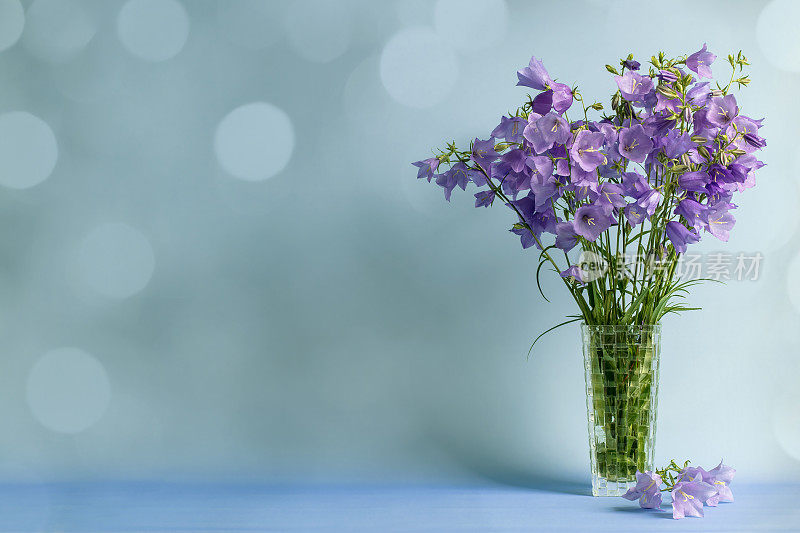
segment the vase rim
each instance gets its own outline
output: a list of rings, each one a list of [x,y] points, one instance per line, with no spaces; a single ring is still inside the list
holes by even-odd
[[[588,324],[584,321],[580,322],[581,327],[609,328],[624,328],[628,329],[633,328],[641,329],[652,328],[660,328],[662,324],[659,322],[655,324]]]

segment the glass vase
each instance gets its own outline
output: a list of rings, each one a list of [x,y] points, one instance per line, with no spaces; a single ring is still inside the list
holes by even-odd
[[[593,496],[620,496],[636,484],[635,471],[652,470],[654,458],[660,350],[660,325],[582,325],[586,387],[592,490]]]

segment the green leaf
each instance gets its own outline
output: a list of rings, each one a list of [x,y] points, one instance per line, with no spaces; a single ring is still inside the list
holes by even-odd
[[[529,359],[534,346],[538,340],[548,333],[560,327],[573,322],[584,319],[580,316],[575,316],[574,318],[558,324],[548,329],[536,337],[531,346],[528,353],[528,359]]]

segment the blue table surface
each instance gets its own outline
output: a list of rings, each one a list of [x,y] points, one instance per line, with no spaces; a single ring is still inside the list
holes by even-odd
[[[458,531],[505,532],[528,531],[719,531],[723,532],[800,531],[800,484],[760,485],[731,485],[737,502],[706,509],[706,517],[674,521],[668,503],[662,511],[640,510],[637,503],[617,498],[593,498],[582,487],[556,486],[545,488],[526,488],[497,485],[469,486],[302,486],[280,487],[249,484],[208,484],[138,482],[37,484],[0,484],[0,531],[194,531],[357,532],[416,531],[437,532]]]

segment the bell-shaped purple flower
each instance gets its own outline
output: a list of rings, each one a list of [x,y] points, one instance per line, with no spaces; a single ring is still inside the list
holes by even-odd
[[[636,203],[646,210],[647,214],[650,216],[654,215],[656,209],[660,203],[662,195],[657,189],[651,189],[644,193],[638,198]]]
[[[691,139],[691,135],[687,133],[680,134],[677,130],[670,130],[665,137],[661,138],[660,142],[663,147],[664,154],[669,158],[673,159],[677,159],[686,152],[695,147],[695,143]]]
[[[701,77],[706,78],[713,78],[711,67],[711,65],[717,57],[712,53],[707,51],[706,43],[704,43],[702,49],[692,54],[687,58],[686,63],[687,68],[696,73]]]
[[[475,203],[475,207],[489,207],[492,203],[495,197],[495,192],[491,190],[481,191],[474,195],[476,199]]]
[[[631,227],[635,227],[649,217],[647,211],[636,203],[629,203],[624,209],[624,215]]]
[[[586,284],[583,278],[583,274],[578,266],[573,265],[567,269],[561,272],[560,275],[563,278],[571,279],[576,282],[580,284]]]
[[[695,192],[706,193],[706,187],[711,180],[711,178],[707,172],[703,171],[695,171],[686,173],[678,177],[678,183],[679,187],[688,192]]]
[[[570,154],[572,161],[577,163],[584,171],[589,172],[594,170],[605,161],[605,156],[601,151],[605,139],[603,134],[599,132],[593,132],[586,130],[581,130],[576,137],[570,149]]]
[[[510,117],[503,116],[500,123],[492,132],[490,137],[504,139],[510,142],[521,142],[523,130],[527,124],[527,120],[521,117]]]
[[[518,78],[517,86],[524,86],[543,91],[547,89],[552,83],[552,79],[540,60],[532,55],[528,67],[525,67],[517,72]]]
[[[553,90],[547,90],[542,92],[533,99],[531,109],[535,114],[542,115],[549,113],[553,106]]]
[[[660,112],[645,118],[643,125],[648,134],[654,137],[661,136],[668,130],[672,128],[676,125],[676,121],[670,118],[671,114],[668,112]]]
[[[623,63],[625,67],[631,70],[635,71],[640,69],[641,65],[638,61],[632,60],[625,60]]]
[[[720,462],[719,465],[707,473],[708,480],[704,476],[704,480],[708,482],[717,490],[717,494],[706,501],[706,504],[710,506],[717,506],[719,502],[733,502],[734,500],[732,492],[729,486],[735,474],[736,470],[731,467]]]
[[[434,176],[434,174],[438,167],[440,162],[438,158],[434,157],[412,163],[415,166],[419,168],[417,176],[418,179],[427,179],[429,183]]]
[[[710,124],[717,127],[724,128],[731,124],[738,114],[738,107],[734,95],[729,94],[725,96],[712,98],[706,109],[705,120]]]
[[[635,172],[626,172],[623,176],[622,188],[625,195],[637,199],[643,194],[647,192],[651,189],[646,177]]]
[[[716,489],[710,484],[702,481],[702,475],[698,474],[693,480],[677,482],[672,491],[673,518],[680,519],[689,516],[701,517],[704,515],[703,508],[703,503],[716,494]]]
[[[631,127],[622,129],[619,134],[619,145],[618,150],[621,155],[631,161],[639,163],[643,163],[653,148],[653,143],[651,138],[644,130],[642,124],[637,124]]]
[[[563,144],[567,143],[571,138],[571,134],[569,124],[564,118],[556,113],[550,112],[537,120],[537,126],[543,137],[551,148],[554,143]]]
[[[609,215],[616,210],[624,207],[628,204],[622,196],[622,188],[620,185],[608,182],[604,182],[600,187],[599,195],[596,203],[604,208]]]
[[[693,85],[686,93],[687,101],[693,105],[698,106],[702,106],[706,105],[711,97],[711,90],[708,82],[701,82]]]
[[[566,252],[569,251],[577,245],[577,234],[576,234],[572,224],[567,222],[561,222],[556,225],[556,235],[555,246],[560,249]]]
[[[486,170],[488,170],[492,162],[499,158],[499,154],[494,150],[494,138],[489,139],[484,141],[484,140],[475,139],[473,143],[472,156],[472,160]]]
[[[638,499],[641,508],[659,509],[661,505],[661,495],[660,488],[662,481],[662,477],[651,471],[641,472],[637,471],[636,475],[637,483],[634,487],[628,490],[622,497],[631,501]]]
[[[444,192],[445,199],[449,202],[451,198],[451,194],[453,190],[457,185],[455,177],[451,171],[446,172],[441,174],[436,175],[435,183],[443,188]]]
[[[643,103],[653,90],[654,86],[652,79],[648,76],[644,76],[632,71],[629,71],[620,76],[615,76],[615,80],[623,98],[633,103]]]
[[[592,242],[594,241],[606,230],[614,223],[614,219],[605,212],[604,208],[598,205],[590,204],[579,207],[575,213],[575,217],[573,223],[573,228],[577,234]]]
[[[666,234],[675,249],[676,253],[686,253],[687,245],[698,242],[700,238],[695,231],[687,228],[679,222],[675,221],[669,221],[666,225]]]
[[[504,153],[501,157],[502,161],[508,164],[514,172],[519,173],[525,168],[528,157],[522,149],[514,149]]]
[[[571,88],[567,85],[562,83],[552,83],[553,99],[553,109],[558,113],[562,113],[570,108],[573,102],[573,96]]]
[[[525,127],[523,131],[523,137],[536,154],[543,154],[553,146],[553,140],[546,135],[540,126],[538,121],[543,118],[536,114],[531,114],[528,124]]]
[[[735,224],[735,219],[728,209],[728,206],[714,206],[708,210],[705,216],[707,228],[710,233],[722,241],[726,243],[729,239],[729,233]]]
[[[666,83],[672,83],[678,80],[678,75],[672,71],[661,69],[658,74],[658,79]]]
[[[693,199],[689,198],[684,198],[678,205],[674,211],[674,213],[683,217],[689,225],[697,229],[705,226],[704,217],[707,207]]]

